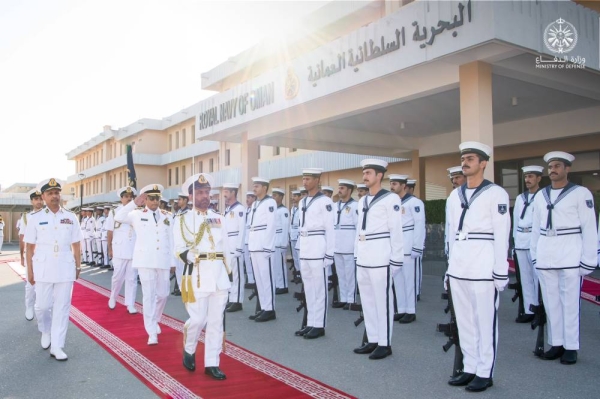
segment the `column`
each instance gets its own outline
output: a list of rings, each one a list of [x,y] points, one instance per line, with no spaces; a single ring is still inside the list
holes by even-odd
[[[426,185],[425,178],[425,162],[419,156],[419,150],[413,150],[411,158],[411,179],[417,180],[414,193],[418,198],[422,200],[426,200],[425,195],[425,189]]]
[[[249,140],[248,137],[248,132],[244,132],[242,136],[241,149],[241,156],[242,160],[241,165],[241,195],[239,196],[240,200],[245,200],[245,194],[247,191],[251,191],[252,184],[251,179],[253,177],[258,176],[258,162],[259,146],[258,142]]]
[[[483,62],[476,61],[459,66],[460,107],[461,119],[461,142],[466,141],[478,141],[494,148],[493,135],[492,85],[492,70],[491,65]],[[494,180],[494,156],[492,152],[492,156],[484,172],[484,177],[493,182]]]

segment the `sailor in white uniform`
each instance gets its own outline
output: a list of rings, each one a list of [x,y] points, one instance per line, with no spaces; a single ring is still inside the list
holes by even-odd
[[[249,230],[251,218],[252,206],[255,200],[256,200],[256,196],[253,191],[246,192],[246,211],[245,218],[244,241],[244,260],[245,268],[247,279],[247,285],[249,285],[244,288],[251,288],[251,285],[255,283],[254,273],[249,249],[248,248],[248,244]]]
[[[29,281],[35,288],[36,294],[35,312],[39,330],[42,334],[41,344],[44,349],[50,348],[50,355],[58,360],[67,360],[67,356],[63,349],[65,345],[66,336],[69,320],[73,283],[78,278],[81,269],[80,255],[81,230],[76,214],[61,207],[61,185],[55,178],[44,180],[38,184],[36,190],[41,192],[46,207],[30,215],[23,241],[27,244],[27,273]]]
[[[290,219],[289,234],[291,249],[292,257],[295,269],[299,271],[300,267],[298,251],[296,247],[299,234],[299,219],[300,215],[299,208],[299,202],[301,198],[301,194],[299,190],[293,190],[292,193],[292,199],[293,205],[290,211]]]
[[[162,315],[169,294],[170,284],[170,273],[175,272],[175,260],[173,256],[173,235],[171,225],[172,217],[169,212],[159,209],[159,202],[163,186],[159,184],[151,184],[141,189],[139,196],[115,213],[115,222],[132,225],[136,235],[132,264],[137,270],[141,281],[143,296],[143,305],[144,327],[149,336],[148,345],[158,345],[158,335],[161,331],[158,324]]]
[[[491,154],[491,148],[484,144],[473,141],[460,143],[462,170],[467,179],[467,183],[453,191],[448,200],[449,234],[450,239],[449,256],[449,266],[446,276],[445,283],[449,280],[464,361],[464,372],[448,381],[452,386],[466,386],[467,391],[483,391],[494,384],[492,380],[496,356],[498,336],[498,323],[497,312],[499,301],[499,292],[505,288],[508,282],[508,263],[507,259],[510,229],[509,198],[507,192],[502,188],[484,179],[483,175]]]
[[[176,266],[175,275],[176,279],[173,290],[171,294],[175,296],[181,296],[181,290],[180,290],[182,279],[184,267],[184,262],[180,259],[176,258],[175,262]],[[177,199],[175,204],[176,212],[173,216],[174,221],[177,216],[183,214],[189,210],[187,205],[189,201],[189,196],[187,192],[180,192]],[[173,229],[175,229],[175,223],[173,223]]]
[[[88,217],[85,222],[85,237],[87,257],[87,264],[90,266],[95,266],[95,252],[94,248],[95,246],[93,243],[95,239],[95,219],[93,215],[93,208],[86,208],[88,213]]]
[[[420,214],[417,219],[423,218],[423,230],[422,235],[416,229],[414,237],[417,241],[411,252],[411,258],[415,261],[415,266],[416,288],[415,287],[417,301],[420,301],[423,271],[422,264],[423,253],[425,241],[425,207],[423,201],[414,195],[415,186],[417,181],[413,179],[408,179],[405,190],[406,194],[411,195],[410,199],[414,204],[410,204],[416,214]],[[401,319],[400,322],[402,324],[410,321],[410,317]],[[419,248],[419,244],[421,249],[420,254],[414,248]],[[422,245],[418,242],[422,237]]]
[[[334,262],[338,277],[340,297],[339,302],[332,305],[333,308],[343,308],[347,311],[356,301],[356,264],[354,258],[354,247],[358,214],[357,210],[358,202],[353,199],[352,195],[355,185],[353,181],[345,179],[338,179],[338,194],[339,200],[334,206],[335,211],[334,216],[335,240]]]
[[[44,203],[41,192],[36,189],[33,189],[28,193],[29,195],[33,210],[30,212],[24,212],[19,222],[19,239],[20,243],[21,265],[25,267],[27,272],[25,250],[25,245],[24,238],[26,231],[27,225],[31,217],[31,214],[40,210],[44,207]],[[25,316],[28,321],[33,320],[35,311],[34,307],[35,305],[35,288],[30,283],[28,278],[25,283]]]
[[[224,342],[224,311],[228,298],[228,291],[231,285],[231,277],[226,253],[231,246],[228,242],[228,235],[224,228],[224,219],[229,216],[222,216],[209,208],[210,202],[209,196],[213,178],[207,174],[200,173],[192,176],[185,181],[181,191],[188,192],[195,208],[176,217],[174,235],[175,255],[186,263],[184,275],[181,286],[182,298],[190,317],[186,322],[184,328],[184,339],[183,364],[188,370],[195,371],[195,354],[201,331],[205,329],[205,349],[204,360],[205,374],[217,380],[223,380],[227,377],[220,369],[220,355]]]
[[[290,212],[283,204],[285,190],[280,188],[272,188],[272,198],[277,202],[276,220],[276,253],[274,259],[274,269],[275,279],[276,295],[284,294],[288,293],[288,278],[286,257],[288,244]]]
[[[106,205],[103,207],[104,211],[104,220],[100,231],[101,235],[101,246],[103,263],[102,268],[108,269],[111,268],[110,259],[108,253],[108,232],[106,222],[112,208],[110,205]]]
[[[131,224],[115,222],[115,216],[123,207],[132,202],[137,192],[136,188],[129,186],[125,186],[116,191],[121,203],[117,208],[110,211],[105,224],[107,231],[108,256],[112,259],[114,270],[111,280],[111,292],[108,303],[110,309],[116,308],[116,300],[121,290],[124,283],[125,285],[125,305],[129,313],[133,314],[137,313],[135,305],[137,290],[137,270],[133,267],[132,262],[136,238],[136,234]]]
[[[333,187],[329,186],[322,186],[321,189],[321,191],[323,194],[331,199],[333,196],[334,191]]]
[[[302,336],[306,339],[315,339],[325,335],[325,331],[327,315],[328,289],[327,268],[332,265],[335,246],[335,235],[333,213],[333,204],[330,198],[319,191],[319,185],[322,169],[311,168],[303,170],[303,185],[309,195],[300,201],[300,221],[298,245],[301,268],[301,274],[305,293],[307,312],[307,326],[295,333],[296,336]]]
[[[97,206],[96,209],[96,214],[94,230],[94,240],[92,245],[95,246],[95,256],[94,260],[97,267],[103,267],[104,263],[101,238],[103,226],[105,219],[103,206]]]
[[[4,228],[5,224],[3,220],[2,216],[0,216],[0,253],[1,255],[2,244],[3,246],[4,234]]]
[[[527,190],[525,191],[516,198],[513,211],[513,228],[514,250],[518,265],[523,298],[524,314],[519,314],[515,321],[518,323],[530,323],[534,318],[533,312],[529,309],[531,305],[538,306],[538,280],[536,271],[531,261],[530,246],[530,242],[533,218],[533,202],[540,189],[539,184],[543,175],[544,167],[533,165],[522,167],[523,176]]]
[[[448,173],[448,176],[451,181],[453,189],[461,186],[466,183],[466,178],[462,171],[462,166],[456,166],[447,169]],[[445,227],[444,231],[445,241],[445,252],[447,258],[448,256],[449,241],[448,234],[449,225],[448,210],[448,204],[446,201],[445,214],[446,215],[445,222]]]
[[[364,196],[369,193],[369,189],[367,187],[364,183],[358,183],[357,186],[357,193],[359,200]]]
[[[575,157],[565,152],[553,151],[544,155],[544,161],[548,163],[548,174],[552,184],[539,191],[533,203],[533,220],[530,247],[532,262],[537,271],[548,321],[548,340],[551,348],[540,357],[546,360],[553,360],[559,358],[562,364],[576,364],[579,347],[579,329],[581,277],[590,273],[596,268],[598,244],[596,233],[596,219],[593,196],[589,190],[568,181],[568,175]]]
[[[87,208],[83,207],[80,210],[80,221],[82,237],[81,248],[81,256],[82,264],[86,264],[88,263],[87,258],[87,251],[85,238],[86,234],[86,230],[85,226],[87,221]]]
[[[252,207],[250,217],[248,242],[261,308],[261,312],[257,315],[253,315],[249,318],[258,322],[264,322],[276,319],[275,306],[275,284],[273,271],[276,242],[276,211],[277,205],[274,199],[267,194],[270,181],[260,177],[253,177],[253,190],[257,197]]]
[[[226,309],[227,312],[234,312],[243,310],[245,279],[243,265],[244,232],[245,228],[246,212],[245,208],[237,199],[237,195],[239,187],[239,183],[225,183],[223,186],[223,195],[226,207],[223,216],[224,229],[227,233],[228,239],[228,248],[226,248],[226,255],[229,269],[232,271],[232,284],[229,293],[229,304]]]
[[[393,327],[393,307],[392,280],[395,274],[401,272],[404,254],[403,249],[404,244],[402,228],[401,202],[398,196],[380,187],[387,168],[387,162],[376,159],[366,159],[361,162],[363,170],[363,181],[370,191],[359,200],[357,233],[355,240],[355,255],[357,267],[357,280],[360,293],[368,342],[353,351],[358,354],[370,354],[369,358],[375,360],[384,358],[392,354],[391,344]]]

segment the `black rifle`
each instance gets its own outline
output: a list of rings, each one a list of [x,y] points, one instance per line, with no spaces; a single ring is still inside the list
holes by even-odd
[[[304,310],[301,326],[301,329],[304,329],[307,325],[307,317],[308,315],[306,299],[304,287],[304,283],[302,281],[302,285],[301,292],[295,292],[294,294],[294,298],[300,301],[300,305],[296,308],[296,312],[300,312],[303,308]]]
[[[515,252],[513,259],[515,265],[516,277],[516,283],[509,283],[508,286],[509,289],[513,289],[515,292],[511,299],[514,303],[517,299],[519,300],[518,305],[518,317],[519,317],[525,314],[523,295],[521,282],[520,269],[518,262],[518,259]]]
[[[437,324],[437,331],[443,333],[448,337],[448,341],[443,347],[444,352],[447,352],[454,344],[455,348],[455,353],[452,377],[455,377],[462,373],[464,368],[462,351],[460,345],[458,329],[456,321],[456,317],[451,294],[450,284],[448,282],[448,287],[447,291],[448,295],[449,307],[451,318],[450,322],[446,324]]]
[[[364,320],[364,316],[362,306],[361,304],[352,304],[351,306],[351,310],[357,310],[360,312],[359,317],[354,323],[355,327],[358,327]],[[366,327],[365,327],[362,339],[361,346],[366,345],[364,344],[368,343],[368,339],[366,331]]]
[[[251,300],[255,298],[256,296],[256,302],[255,313],[258,314],[261,310],[260,300],[259,297],[257,288],[256,283],[255,283],[251,294],[248,299]]]
[[[332,264],[331,268],[332,272],[332,274],[329,278],[328,290],[334,289],[333,290],[333,298],[332,303],[335,303],[334,304],[339,302],[339,282],[335,264]]]
[[[543,355],[544,351],[544,346],[545,326],[547,319],[541,291],[541,287],[539,287],[539,292],[538,296],[539,300],[539,305],[535,305],[531,304],[530,309],[534,314],[534,318],[531,324],[531,330],[538,329],[535,348],[533,352],[535,356],[539,357]]]

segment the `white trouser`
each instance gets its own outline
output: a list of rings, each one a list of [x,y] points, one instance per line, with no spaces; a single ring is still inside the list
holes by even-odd
[[[321,328],[326,327],[328,295],[328,280],[327,273],[323,260],[308,260],[300,259],[302,270],[302,280],[304,287],[307,311],[307,326]]]
[[[3,244],[3,240],[4,238],[2,234],[0,237],[0,252],[1,252]]]
[[[84,239],[83,238],[80,242],[81,260],[82,263],[87,262],[87,257],[86,244],[86,240]]]
[[[299,253],[297,247],[296,249],[297,241],[298,240],[291,240],[291,252],[295,269],[299,271],[300,269]]]
[[[244,293],[245,277],[243,267],[243,260],[241,256],[232,259],[229,266],[232,273],[232,279],[233,279],[231,287],[229,291],[229,302],[242,303],[244,302]]]
[[[338,277],[339,291],[339,301],[347,303],[355,303],[356,301],[355,295],[356,291],[356,266],[353,254],[344,254],[334,253],[334,260]]]
[[[579,268],[573,269],[545,270],[537,269],[538,276],[540,283],[544,305],[547,317],[548,335],[548,341],[551,346],[562,346],[566,349],[571,350],[579,350],[580,298],[580,293],[582,280],[579,274]]]
[[[275,288],[273,272],[272,268],[274,253],[267,257],[265,252],[253,252],[251,255],[251,259],[254,270],[254,275],[256,282],[261,308],[261,310],[270,311],[274,310],[275,292]]]
[[[287,262],[285,260],[287,249],[283,248],[277,247],[275,252],[274,261],[274,266],[275,284],[276,288],[288,288],[288,275],[286,266]]]
[[[449,278],[452,299],[456,317],[460,340],[460,344],[464,359],[464,372],[474,374],[482,378],[491,378],[493,374],[497,350],[498,336],[497,314],[499,302],[499,295],[492,281],[472,281]]]
[[[36,293],[36,298],[35,311],[38,324],[38,328],[41,333],[51,333],[51,346],[54,348],[64,348],[69,320],[69,315],[71,304],[73,281],[68,282],[53,283],[36,282],[34,286]]]
[[[178,258],[176,261],[176,267],[175,272],[177,284],[180,289],[181,289],[181,285],[182,277],[185,266],[184,262],[180,259]]]
[[[143,310],[144,324],[146,331],[149,335],[158,333],[156,327],[162,315],[169,294],[170,282],[169,269],[138,268],[138,271],[141,283],[143,295]]]
[[[102,246],[103,258],[103,265],[108,266],[106,265],[110,265],[108,254],[108,244],[106,240],[102,240],[101,242]]]
[[[125,283],[125,306],[133,306],[135,302],[137,290],[137,269],[133,268],[131,259],[127,259],[113,258],[113,264],[114,270],[111,281],[111,298],[116,300],[121,290],[123,283]]]
[[[35,292],[35,287],[30,284],[28,278],[28,269],[25,262],[25,279],[26,277],[25,284],[25,305],[26,309],[31,309],[33,310],[35,306],[35,301],[36,297]],[[26,254],[25,257],[26,259]]]
[[[100,265],[104,264],[102,248],[101,239],[97,238],[94,240],[95,246],[96,256],[95,260],[96,264]]]
[[[517,257],[519,269],[522,292],[523,298],[524,310],[526,314],[533,314],[530,310],[530,305],[538,305],[539,300],[538,299],[538,277],[535,269],[531,261],[530,250],[516,250],[515,252]]]
[[[252,263],[252,261],[248,247],[248,244],[245,244],[244,258],[245,268],[247,276],[248,283],[255,283],[254,273]]]
[[[357,281],[360,292],[366,330],[369,343],[376,343],[380,346],[391,346],[393,328],[393,304],[391,267],[368,268],[364,267],[357,267]]]
[[[91,263],[93,260],[92,243],[93,239],[89,238],[86,238],[85,240],[86,252],[87,254],[86,259],[88,263]]]
[[[186,322],[184,326],[184,347],[186,352],[190,354],[195,354],[197,345],[202,329],[205,328],[205,348],[204,367],[219,367],[219,356],[222,350],[224,309],[227,302],[228,295],[226,290],[221,290],[213,293],[195,293],[196,302],[186,304],[186,308],[190,317]]]
[[[416,314],[416,300],[418,279],[417,272],[417,265],[420,259],[412,259],[410,255],[404,255],[403,266],[399,272],[394,277],[394,281],[397,306],[397,312],[400,314],[405,313],[412,314]]]

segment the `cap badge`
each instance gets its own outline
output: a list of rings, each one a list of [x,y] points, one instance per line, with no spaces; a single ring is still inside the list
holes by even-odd
[[[55,179],[53,177],[51,180],[50,178],[48,185],[51,187],[53,187],[57,186],[57,183]]]
[[[198,181],[198,182],[202,184],[206,184],[207,182],[206,178],[205,177],[203,174],[200,174]]]

